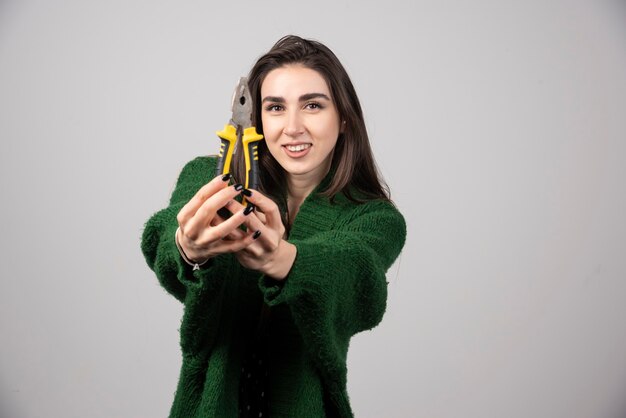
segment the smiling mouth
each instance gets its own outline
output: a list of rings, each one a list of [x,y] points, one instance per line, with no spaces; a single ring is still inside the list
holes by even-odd
[[[289,151],[294,152],[298,152],[309,148],[313,145],[308,143],[307,144],[289,145],[287,145],[283,146],[289,150]]]

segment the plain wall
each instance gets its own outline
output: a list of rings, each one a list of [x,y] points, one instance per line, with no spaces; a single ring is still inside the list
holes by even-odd
[[[619,1],[395,1],[237,2],[133,0],[93,1],[0,1],[0,267],[0,416],[4,418],[47,417],[166,417],[173,397],[181,362],[177,336],[183,307],[161,289],[138,249],[143,225],[151,214],[165,206],[181,167],[193,157],[218,151],[216,132],[228,121],[230,99],[237,80],[281,35],[293,33],[325,42],[343,61],[360,95],[378,164],[408,225],[408,242],[398,262],[390,269],[388,311],[376,329],[355,336],[350,347],[348,387],[356,417],[505,418],[617,418],[626,411],[626,221],[626,7]]]

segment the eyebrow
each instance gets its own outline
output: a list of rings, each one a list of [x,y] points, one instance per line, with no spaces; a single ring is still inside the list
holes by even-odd
[[[330,101],[330,98],[326,94],[320,93],[307,93],[299,97],[299,102],[302,102],[317,98],[322,98]],[[279,96],[267,96],[261,100],[264,102],[269,102],[284,103],[285,99]]]

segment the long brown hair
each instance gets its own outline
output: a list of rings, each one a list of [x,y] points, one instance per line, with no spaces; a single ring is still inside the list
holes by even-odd
[[[341,121],[345,122],[343,132],[340,134],[334,150],[330,170],[333,174],[330,184],[319,193],[333,200],[337,193],[341,192],[349,199],[358,203],[377,199],[390,200],[389,188],[382,179],[376,166],[371,149],[360,103],[350,78],[339,60],[329,48],[317,41],[309,40],[293,35],[289,35],[282,38],[265,54],[258,59],[248,75],[248,82],[254,105],[253,121],[259,133],[263,133],[261,114],[261,86],[268,73],[275,69],[288,65],[298,64],[318,72],[325,80],[329,88]],[[286,210],[286,201],[287,187],[285,171],[272,156],[264,140],[259,144],[260,191],[270,196]],[[242,152],[237,152],[234,162],[234,175],[239,180],[245,178],[245,165]]]

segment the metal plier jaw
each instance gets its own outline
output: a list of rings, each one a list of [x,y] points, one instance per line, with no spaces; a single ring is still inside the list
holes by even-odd
[[[263,135],[258,134],[251,121],[253,108],[253,102],[250,93],[246,77],[241,77],[233,96],[232,105],[232,116],[230,122],[226,125],[222,131],[217,132],[218,137],[222,140],[220,149],[216,175],[223,175],[229,173],[233,155],[236,147],[240,141],[243,147],[246,171],[245,187],[256,189],[259,183],[258,146],[258,142],[263,139]]]

